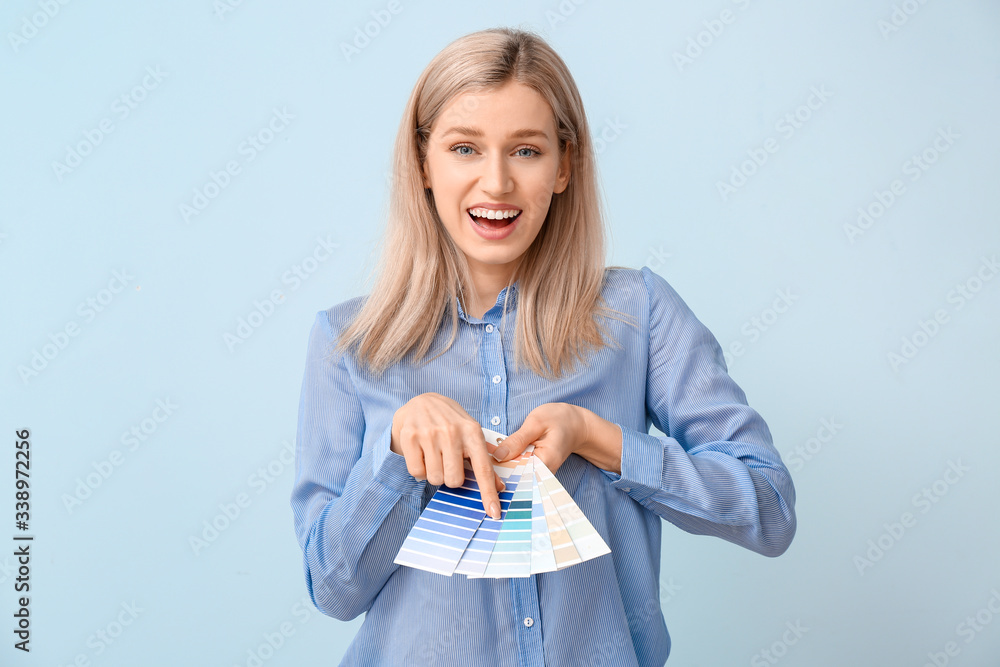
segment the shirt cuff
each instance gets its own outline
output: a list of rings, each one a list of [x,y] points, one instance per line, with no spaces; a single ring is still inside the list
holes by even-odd
[[[619,425],[622,432],[622,455],[620,468],[621,474],[604,471],[612,480],[612,486],[621,490],[640,502],[661,491],[664,456],[663,443],[656,437]]]
[[[410,474],[406,465],[405,457],[391,451],[391,423],[374,444],[372,454],[373,478],[391,490],[398,493],[402,496],[418,497],[417,503],[419,507],[419,498],[423,493],[427,480],[418,480]]]

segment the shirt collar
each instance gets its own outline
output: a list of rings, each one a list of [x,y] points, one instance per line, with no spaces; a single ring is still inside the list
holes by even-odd
[[[516,306],[517,300],[517,288],[518,284],[516,280],[515,282],[501,290],[493,307],[486,311],[484,318],[494,313],[498,318],[503,312],[505,297],[507,300],[507,311],[512,313]],[[466,314],[460,301],[456,296],[455,300],[458,309],[459,317],[469,323],[481,323],[486,319],[477,319]]]

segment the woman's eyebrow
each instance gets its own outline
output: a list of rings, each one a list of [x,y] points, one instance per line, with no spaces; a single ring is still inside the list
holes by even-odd
[[[484,136],[483,131],[478,128],[467,126],[455,126],[450,128],[442,134],[442,137],[452,134],[457,134],[475,137],[480,137]],[[540,130],[529,128],[523,128],[515,131],[509,134],[508,139],[537,137],[548,139],[546,133]]]

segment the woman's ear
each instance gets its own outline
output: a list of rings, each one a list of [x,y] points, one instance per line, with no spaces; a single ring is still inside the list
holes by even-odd
[[[568,185],[571,175],[571,152],[573,149],[573,144],[567,144],[566,149],[561,157],[559,169],[557,173],[556,183],[553,192],[558,194],[563,192]]]
[[[421,170],[423,183],[423,187],[428,190],[431,186],[430,185],[427,167],[427,163],[426,159],[421,162]]]

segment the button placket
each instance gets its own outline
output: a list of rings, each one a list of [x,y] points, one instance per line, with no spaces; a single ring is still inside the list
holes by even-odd
[[[489,335],[483,335],[481,349],[484,375],[486,376],[486,398],[483,417],[493,429],[502,432],[506,432],[506,402],[507,398],[502,337],[491,335],[499,330],[493,321],[485,323],[484,329]],[[496,316],[490,315],[491,319]]]
[[[515,618],[520,618],[523,629],[519,629],[517,633],[519,652],[524,665],[540,666],[544,664],[544,659],[541,632],[532,628],[540,617],[540,611],[537,587],[536,574],[526,578],[512,578],[511,582]]]

